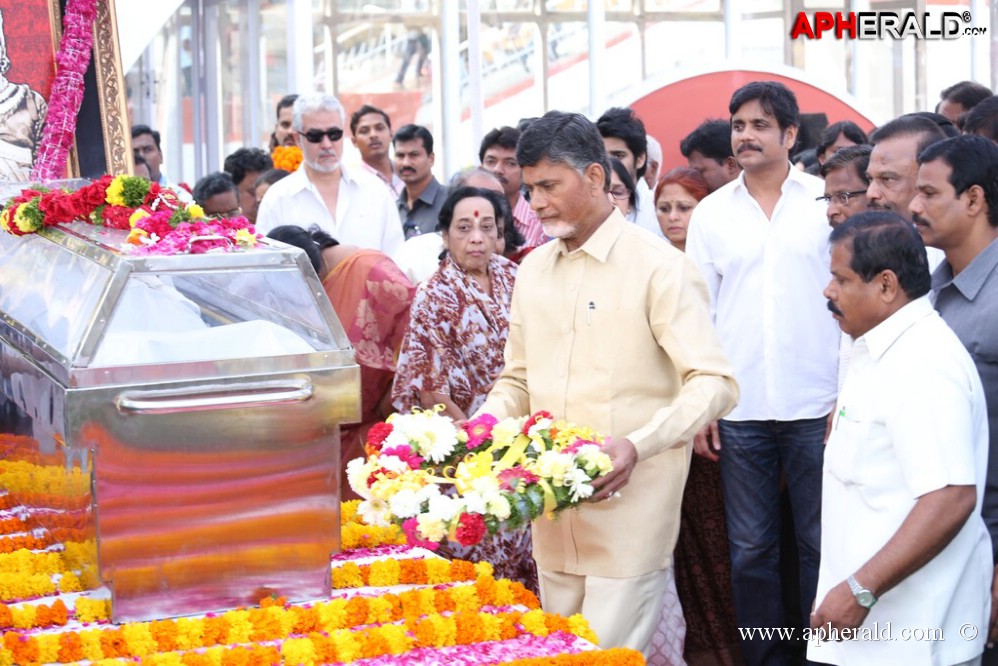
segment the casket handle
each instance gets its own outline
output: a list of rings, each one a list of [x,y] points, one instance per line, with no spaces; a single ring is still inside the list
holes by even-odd
[[[314,390],[312,381],[306,380],[283,380],[221,385],[201,386],[149,391],[131,391],[120,394],[116,400],[117,411],[141,414],[157,414],[253,407],[267,405],[303,402],[313,398]]]

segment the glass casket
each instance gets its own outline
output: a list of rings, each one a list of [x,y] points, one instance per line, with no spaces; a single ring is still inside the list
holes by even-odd
[[[349,342],[303,252],[268,240],[254,251],[138,257],[119,251],[127,233],[76,222],[20,238],[0,233],[0,403],[0,433],[5,451],[19,450],[7,467],[8,490],[23,503],[45,505],[52,529],[80,544],[80,568],[84,576],[96,577],[110,590],[114,622],[168,617],[252,604],[270,593],[297,600],[327,597],[330,592],[329,555],[339,549],[339,425],[360,419],[359,372]]]

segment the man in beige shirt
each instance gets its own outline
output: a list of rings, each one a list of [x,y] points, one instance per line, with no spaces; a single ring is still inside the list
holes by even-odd
[[[521,264],[513,296],[504,370],[481,410],[502,419],[543,409],[567,420],[591,426],[608,436],[606,446],[615,466],[613,472],[599,481],[593,500],[552,520],[541,518],[533,524],[534,556],[538,563],[542,606],[548,611],[566,615],[581,612],[588,618],[604,647],[625,646],[647,652],[668,584],[693,436],[700,427],[725,414],[736,404],[738,389],[711,323],[706,288],[694,264],[663,240],[626,221],[609,201],[609,161],[596,127],[581,115],[550,112],[526,129],[516,148],[524,182],[547,235],[556,239],[532,252]]]

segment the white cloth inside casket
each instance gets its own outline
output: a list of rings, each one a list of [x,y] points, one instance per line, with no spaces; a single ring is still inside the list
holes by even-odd
[[[140,276],[129,280],[90,367],[99,367],[260,357],[315,352],[314,347],[293,332],[275,323],[263,320],[247,321],[212,327],[201,318],[201,308],[170,285],[168,280],[149,276]]]

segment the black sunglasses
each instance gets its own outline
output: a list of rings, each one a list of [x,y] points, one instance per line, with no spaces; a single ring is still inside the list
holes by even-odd
[[[333,142],[339,141],[343,136],[343,129],[336,127],[325,130],[313,129],[300,133],[311,143],[320,143],[323,137],[327,137]]]

